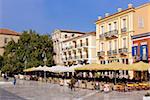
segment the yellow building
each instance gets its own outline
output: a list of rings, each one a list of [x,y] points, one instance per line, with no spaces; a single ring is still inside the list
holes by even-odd
[[[136,35],[145,33],[150,32],[150,3],[147,3],[135,8],[131,5],[133,4],[128,4],[128,8],[124,10],[123,10],[120,8],[118,8],[118,12],[114,14],[110,15],[108,14],[110,13],[106,13],[104,18],[103,18],[100,16],[99,16],[97,21],[96,22],[96,44],[97,58],[97,62],[102,64],[106,64],[115,61],[124,63],[129,64],[133,63],[132,50],[132,46],[136,44],[133,44],[133,41],[131,37]]]
[[[133,34],[133,17],[135,10],[134,12],[134,8],[131,3],[130,5],[129,3],[128,8],[129,9],[123,10],[120,8],[118,8],[118,12],[114,14],[110,15],[108,14],[110,13],[106,13],[104,18],[101,17],[100,16],[96,22],[96,41],[97,61],[98,63],[105,64],[116,61],[119,62],[128,63],[132,63],[132,44],[131,37]]]
[[[62,60],[65,65],[81,64],[86,64],[95,63],[96,61],[96,36],[95,32],[88,32],[90,33],[86,33],[80,36],[65,40],[62,44],[64,45],[62,45],[63,50],[62,53],[63,51],[62,56]]]
[[[14,40],[16,42],[17,42],[20,36],[20,34],[14,31],[7,29],[0,29],[0,55],[3,55],[4,51],[4,47],[6,46],[9,41]]]
[[[56,29],[58,30],[54,30],[54,32],[52,34],[53,45],[55,54],[54,57],[55,64],[60,65],[64,64],[62,59],[63,53],[63,48],[62,50],[63,46],[63,41],[74,38],[75,37],[81,36],[81,35],[85,34],[85,33],[77,31],[71,30],[64,30]]]

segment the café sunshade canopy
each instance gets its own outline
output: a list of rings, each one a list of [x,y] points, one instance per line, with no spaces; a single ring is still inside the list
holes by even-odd
[[[150,69],[150,64],[142,62],[141,60],[140,62],[129,65],[129,66],[128,70],[139,71],[148,71],[149,67]]]

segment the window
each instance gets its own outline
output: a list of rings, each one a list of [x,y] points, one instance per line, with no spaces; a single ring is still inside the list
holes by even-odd
[[[4,38],[4,42],[5,44],[8,43],[8,38]]]
[[[136,56],[137,54],[137,52],[138,46],[134,46],[133,48],[132,46],[132,56]]]
[[[138,20],[138,26],[139,28],[143,28],[144,26],[144,21],[142,17],[139,17]]]
[[[126,28],[126,19],[123,19],[123,28]]]
[[[72,34],[72,37],[76,36],[74,35],[76,34]]]
[[[112,50],[112,43],[113,42],[109,41],[109,50]]]
[[[148,50],[147,45],[141,45],[140,48],[140,55],[142,60],[147,60],[148,52]]]
[[[82,51],[80,51],[80,56],[82,59]]]
[[[101,26],[101,33],[104,34],[104,26]]]
[[[114,22],[114,30],[117,30],[117,22]]]
[[[126,38],[123,38],[123,48],[126,48]]]
[[[80,40],[80,46],[82,46],[82,40]]]
[[[110,22],[109,27],[109,31],[113,30],[111,29],[112,27]]]
[[[101,50],[104,51],[104,43],[101,43]]]
[[[67,38],[67,34],[65,34],[65,38]]]
[[[86,46],[88,46],[88,38],[86,38]]]
[[[127,58],[126,60],[126,64],[129,64],[129,62]]]
[[[117,40],[114,40],[114,46],[116,50],[117,48]]]
[[[88,58],[89,57],[88,52],[88,48],[86,51],[86,57]]]

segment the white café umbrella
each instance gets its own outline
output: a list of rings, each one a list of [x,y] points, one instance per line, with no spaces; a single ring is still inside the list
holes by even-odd
[[[43,71],[43,67],[41,65],[37,67],[33,70],[38,71]]]
[[[51,72],[57,72],[55,73],[60,72],[65,72],[63,71],[67,69],[67,67],[58,65],[56,66],[52,66],[50,69]]]
[[[82,66],[80,65],[73,65],[75,66],[68,67],[62,71],[66,72],[74,72],[76,70],[74,69]]]
[[[46,71],[50,71],[50,67],[47,67],[45,64],[42,68],[41,64],[40,66],[35,68],[35,71],[44,71],[44,76],[46,79]]]
[[[43,71],[50,71],[50,67],[49,67],[45,65],[43,67]]]

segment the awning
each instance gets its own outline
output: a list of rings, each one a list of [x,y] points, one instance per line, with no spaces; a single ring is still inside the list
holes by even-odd
[[[129,66],[128,70],[139,71],[148,71],[149,67],[150,69],[150,64],[142,62],[141,60],[140,62],[136,63],[134,63],[130,65]]]
[[[114,63],[110,63],[106,65],[106,69],[109,70],[128,70],[129,66],[129,65],[118,62],[112,62]]]
[[[22,71],[26,72],[29,72],[34,71],[36,67],[31,67],[33,68],[29,68]]]
[[[102,68],[106,66],[107,65],[97,64],[96,63],[94,64],[83,65],[82,67],[76,68],[74,69],[77,70],[99,70],[104,69]]]
[[[117,62],[115,62],[107,64],[101,65],[103,64],[91,64],[87,65],[77,68],[74,69],[76,70],[90,70],[88,71],[96,70],[94,71],[101,70],[123,70],[138,71],[148,71],[149,67],[150,69],[150,64],[146,63],[145,63],[141,61],[142,62],[135,63],[130,65]]]

